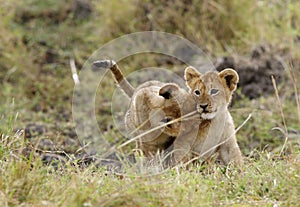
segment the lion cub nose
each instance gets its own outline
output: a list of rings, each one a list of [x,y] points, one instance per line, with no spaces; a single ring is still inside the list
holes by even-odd
[[[206,111],[206,109],[208,106],[208,104],[200,104],[200,107],[204,110],[202,111]]]

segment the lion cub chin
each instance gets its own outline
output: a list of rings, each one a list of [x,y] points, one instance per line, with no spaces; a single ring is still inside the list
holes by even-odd
[[[225,164],[233,162],[239,165],[243,164],[242,155],[236,140],[234,123],[228,110],[228,106],[231,100],[233,92],[235,91],[239,78],[237,73],[232,69],[226,69],[218,73],[213,71],[207,72],[203,74],[199,73],[194,67],[187,67],[185,70],[185,76],[186,84],[196,103],[196,108],[200,115],[202,120],[199,126],[198,132],[195,139],[187,136],[183,137],[179,137],[175,140],[174,147],[183,149],[173,153],[175,153],[175,159],[185,161],[199,156],[199,158],[207,159],[217,152],[219,156],[218,158]]]

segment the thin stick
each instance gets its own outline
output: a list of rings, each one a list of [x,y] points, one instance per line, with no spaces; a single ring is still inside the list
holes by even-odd
[[[164,126],[174,123],[175,123],[182,120],[183,118],[188,117],[194,115],[193,113],[197,112],[195,111],[190,113],[192,114],[191,115],[187,114],[181,117],[180,117],[177,119],[172,120],[168,122],[163,125]],[[131,135],[132,135],[140,129],[149,121],[151,117],[147,119],[132,131],[128,134]],[[154,116],[159,112],[157,111],[153,114],[151,115]],[[193,118],[192,116],[191,118]],[[187,120],[186,118],[185,120]],[[160,128],[162,128],[161,126]]]
[[[72,57],[70,60],[70,66],[72,74],[72,77],[76,86],[78,84],[80,83],[79,78],[77,73],[76,64],[75,66],[75,61]]]
[[[276,82],[273,76],[271,76],[272,80],[273,88],[274,86],[275,93],[278,103],[280,110],[282,121],[284,126],[284,130],[285,134],[284,133],[285,139],[285,141],[282,147],[280,153],[280,157],[282,154],[284,149],[285,149],[288,139],[288,135],[287,137],[288,132],[286,123],[284,115],[283,110],[282,104],[280,100],[277,87]]]
[[[132,135],[139,130],[149,121],[151,117],[147,119],[132,131],[128,134],[131,135]],[[155,116],[158,112],[157,110],[152,116]]]
[[[187,114],[181,117],[168,122],[159,126],[153,128],[141,134],[140,134],[124,143],[117,147],[117,149],[119,149],[123,147],[140,138],[154,131],[164,127],[170,124],[171,124],[175,123],[184,119],[185,121],[188,120],[184,118],[191,118],[189,117],[198,113],[197,111],[193,111],[193,112]]]
[[[231,139],[233,135],[235,135],[249,120],[252,116],[252,114],[249,114],[245,121],[236,129],[234,133],[230,135],[230,136],[220,143],[213,147],[209,149],[203,153],[196,157],[192,159],[185,163],[183,164],[186,166],[193,162],[194,161],[198,160],[199,159],[205,155],[206,154],[215,149],[221,145],[225,143]]]
[[[52,150],[54,151],[47,150],[43,150],[36,147],[30,147],[33,149],[42,153],[46,153],[57,154],[55,155],[60,154],[62,154],[66,156],[69,160],[73,160],[69,154],[62,150]]]

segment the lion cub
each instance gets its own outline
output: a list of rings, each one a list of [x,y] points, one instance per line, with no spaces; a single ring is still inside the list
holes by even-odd
[[[182,161],[186,161],[192,158],[198,157],[205,159],[209,158],[213,154],[217,152],[221,161],[226,164],[233,162],[241,166],[242,162],[242,156],[236,139],[234,122],[227,108],[231,100],[233,92],[235,91],[239,78],[237,73],[232,69],[226,69],[218,73],[211,71],[201,75],[194,67],[187,67],[185,70],[185,76],[186,84],[196,103],[196,107],[201,117],[201,121],[196,139],[191,136],[186,136],[180,137],[175,141],[174,146],[177,149],[182,149],[175,152],[175,158],[176,158]]]
[[[115,62],[110,60],[94,61],[94,69],[104,68],[110,70],[114,76],[115,80],[119,86],[131,100],[130,105],[125,117],[125,126],[129,134],[134,137],[142,134],[156,127],[178,118],[193,111],[196,113],[196,104],[191,94],[184,90],[174,83],[164,83],[157,81],[149,81],[142,84],[135,88],[128,82]],[[158,152],[169,150],[172,150],[175,138],[179,135],[183,135],[185,132],[190,131],[191,124],[184,121],[173,123],[144,135],[136,141],[137,149],[141,150],[146,157],[152,157]],[[199,126],[200,118],[199,116],[193,119],[198,121],[193,121],[193,125]]]

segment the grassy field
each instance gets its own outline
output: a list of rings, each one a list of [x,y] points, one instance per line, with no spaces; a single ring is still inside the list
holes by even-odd
[[[283,1],[227,1],[173,0],[163,3],[155,0],[147,1],[126,0],[116,1],[34,0],[0,0],[0,166],[0,206],[224,206],[299,206],[300,178],[300,110],[299,102],[300,58],[300,2],[295,0]],[[278,83],[273,92],[251,100],[239,87],[237,93],[240,98],[235,100],[230,110],[237,126],[241,125],[250,113],[252,117],[241,129],[236,136],[245,158],[245,164],[240,171],[232,166],[224,167],[213,164],[197,165],[187,169],[179,166],[156,175],[144,176],[129,173],[125,175],[115,174],[98,165],[81,163],[82,150],[75,132],[72,117],[72,98],[74,86],[69,61],[73,58],[79,70],[91,54],[101,46],[109,41],[128,33],[150,30],[164,31],[182,36],[202,48],[212,60],[226,56],[239,58],[248,56],[251,50],[258,45],[268,44],[275,56],[283,60],[286,65],[281,82]],[[108,76],[103,82],[102,89],[97,91],[96,102],[96,110],[99,127],[105,132],[105,136],[113,143],[120,143],[125,139],[112,122],[110,107],[105,107],[110,101],[115,89],[112,77]],[[182,75],[184,65],[175,61],[168,62],[154,54],[140,54],[123,60],[119,63],[126,75],[140,68],[158,66],[168,68]]]

